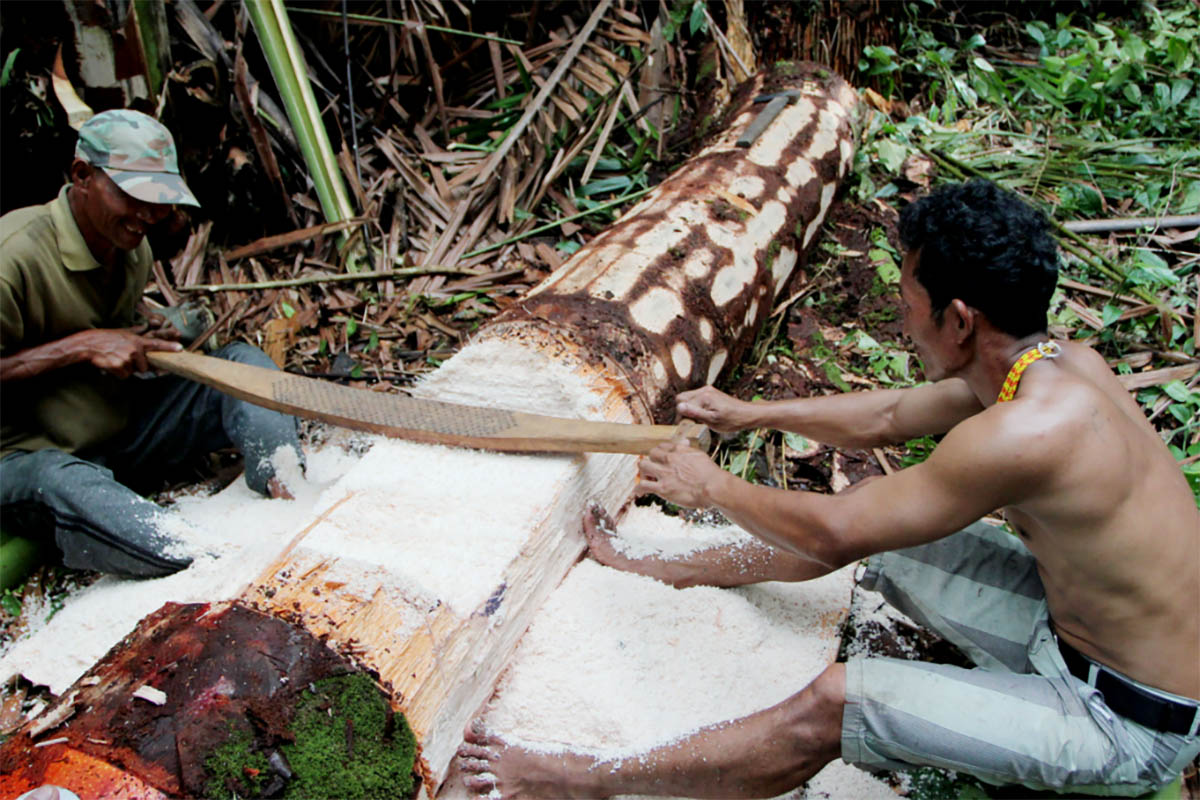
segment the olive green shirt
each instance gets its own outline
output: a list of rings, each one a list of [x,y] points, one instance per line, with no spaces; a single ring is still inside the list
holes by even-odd
[[[18,209],[0,217],[0,355],[6,356],[86,329],[130,327],[133,323],[134,308],[146,284],[152,264],[151,248],[145,240],[110,271],[93,257],[72,215],[65,186],[55,200],[43,205]],[[50,447],[73,453],[101,444],[127,425],[129,410],[128,394],[136,382],[118,380],[85,362],[24,380],[6,382],[0,389],[0,457],[16,450],[36,451]]]

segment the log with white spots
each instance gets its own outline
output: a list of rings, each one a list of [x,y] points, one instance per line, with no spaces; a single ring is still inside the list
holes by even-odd
[[[817,65],[804,63],[761,72],[739,90],[727,115],[728,127],[604,233],[593,239],[523,300],[503,313],[490,330],[502,334],[515,325],[528,327],[543,337],[569,339],[588,351],[617,362],[638,393],[630,400],[660,423],[672,419],[674,395],[684,389],[716,381],[724,367],[737,362],[769,314],[819,230],[854,153],[857,96],[843,80]],[[747,149],[736,146],[736,140],[767,104],[753,102],[761,93],[796,92],[797,96]]]

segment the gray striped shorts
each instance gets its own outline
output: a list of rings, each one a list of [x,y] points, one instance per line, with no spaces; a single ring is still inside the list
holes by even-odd
[[[978,667],[974,669],[888,658],[856,659],[848,662],[841,745],[843,760],[869,770],[906,769],[920,764],[967,772],[992,784],[1021,784],[1030,788],[1129,796],[1150,792],[1174,781],[1200,751],[1199,714],[1190,735],[1163,733],[1127,720],[1110,711],[1099,691],[1068,673],[1050,627],[1046,601],[1034,558],[1018,539],[1001,528],[981,522],[933,543],[872,557],[860,585],[882,593],[891,604],[959,647]],[[1137,684],[1151,694],[1200,706],[1195,700]]]

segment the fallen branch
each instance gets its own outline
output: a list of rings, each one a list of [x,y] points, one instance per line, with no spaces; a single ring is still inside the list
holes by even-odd
[[[351,273],[342,273],[331,275],[312,275],[298,278],[241,283],[211,284],[203,284],[180,288],[176,291],[199,292],[210,292],[252,290],[284,288],[323,283],[364,281],[391,278],[443,274],[477,276],[491,274],[487,272],[446,266],[423,266],[391,270]]]
[[[1117,378],[1127,390],[1131,391],[1165,384],[1175,380],[1184,380],[1200,372],[1200,362],[1195,362],[1191,364],[1126,375],[1118,375]]]
[[[1159,217],[1119,218],[1071,221],[1062,224],[1065,229],[1078,233],[1089,233],[1138,230],[1145,228],[1156,230],[1163,228],[1176,228],[1200,226],[1200,213],[1191,215],[1171,215]]]
[[[250,243],[226,252],[225,256],[229,261],[257,255],[311,239],[324,234],[341,231],[366,221],[366,217],[356,217],[342,221],[322,224],[281,234],[264,237]]]

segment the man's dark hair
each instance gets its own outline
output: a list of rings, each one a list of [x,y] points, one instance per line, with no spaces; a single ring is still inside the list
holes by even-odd
[[[996,328],[1017,338],[1046,330],[1048,305],[1056,284],[1058,268],[1057,246],[1044,215],[1016,194],[985,180],[978,179],[942,187],[906,207],[900,215],[900,237],[905,250],[919,251],[913,275],[929,294],[935,320],[940,324],[944,310],[955,297],[983,313]]]

